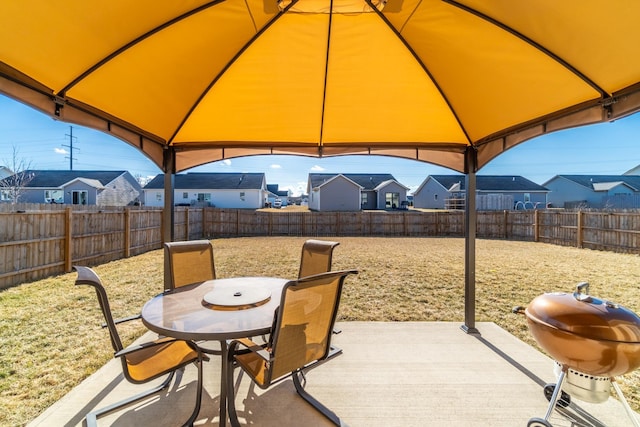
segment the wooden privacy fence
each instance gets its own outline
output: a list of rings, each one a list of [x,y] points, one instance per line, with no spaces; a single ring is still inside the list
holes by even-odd
[[[95,265],[162,248],[162,210],[157,208],[83,209],[76,207],[48,209],[33,209],[33,205],[17,211],[0,211],[0,289],[49,276],[70,271],[73,264]],[[174,240],[189,240],[201,238],[263,236],[339,236],[422,237],[464,237],[464,213],[460,211],[422,211],[304,212],[280,212],[209,208],[177,207],[174,213]],[[483,211],[477,213],[477,238],[520,240],[619,252],[640,253],[640,213],[596,212],[538,210],[534,211]]]

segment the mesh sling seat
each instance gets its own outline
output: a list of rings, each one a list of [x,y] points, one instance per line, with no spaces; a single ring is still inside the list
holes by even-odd
[[[164,242],[165,282],[165,291],[170,291],[185,286],[210,280],[216,279],[213,249],[212,241],[206,240],[192,240],[194,241]],[[199,342],[198,346],[203,353],[218,355],[222,354],[220,349],[207,347],[203,342]]]
[[[299,278],[331,271],[333,251],[339,244],[339,242],[310,239],[303,244],[300,262],[298,277]],[[338,334],[342,331],[334,329],[333,334]]]
[[[357,273],[356,269],[324,273],[290,281],[284,286],[279,307],[274,316],[274,325],[269,344],[261,346],[247,338],[234,340],[229,343],[226,364],[227,391],[229,391],[228,406],[229,419],[234,427],[240,425],[235,407],[234,368],[240,367],[258,387],[265,389],[291,376],[296,390],[301,397],[336,425],[343,425],[337,415],[305,391],[303,384],[306,382],[304,375],[306,371],[340,354],[342,350],[331,345],[332,330],[336,319],[343,283],[348,275]]]
[[[183,286],[215,279],[216,278],[215,271],[213,249],[212,243],[208,240],[195,240],[193,241],[169,242],[164,243],[165,263],[165,272],[168,272],[168,281],[165,285],[166,290],[172,290]]]
[[[88,427],[97,426],[97,419],[102,416],[152,395],[168,387],[176,371],[183,368],[187,365],[193,363],[197,366],[198,372],[197,390],[195,407],[190,417],[184,425],[192,425],[200,410],[203,380],[202,363],[205,358],[196,345],[192,343],[167,337],[144,343],[123,348],[111,311],[107,295],[99,277],[91,268],[80,266],[73,266],[78,274],[75,285],[88,285],[94,287],[110,335],[115,357],[121,360],[124,377],[133,384],[142,384],[165,375],[169,375],[161,384],[149,390],[124,400],[87,414],[86,421]]]
[[[332,262],[332,256],[334,248],[339,245],[339,242],[315,240],[311,239],[304,242],[302,250],[298,278],[314,275],[330,271]]]

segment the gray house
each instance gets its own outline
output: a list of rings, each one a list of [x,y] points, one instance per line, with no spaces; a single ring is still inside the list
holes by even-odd
[[[548,202],[554,207],[573,208],[577,207],[592,208],[617,208],[621,209],[634,208],[640,208],[640,175],[556,175],[543,185],[551,191],[548,197]]]
[[[135,178],[127,171],[77,171],[55,170],[26,170],[21,172],[29,178],[24,180],[24,185],[20,190],[19,202],[30,203],[51,203],[106,206],[124,206],[139,202],[139,198],[142,192],[142,188]],[[6,194],[2,191],[0,199],[7,201]],[[7,177],[3,181],[11,178]]]
[[[174,205],[211,206],[222,208],[257,209],[264,207],[268,199],[268,192],[264,173],[188,173],[175,175],[174,188]],[[164,175],[158,174],[143,188],[145,206],[155,206],[160,207],[164,206]]]
[[[477,210],[504,210],[542,208],[546,207],[548,189],[521,176],[506,176],[476,175],[476,204]],[[442,209],[464,209],[465,191],[465,175],[429,175],[415,191],[413,195],[413,205],[417,208]]]
[[[356,211],[364,209],[394,209],[406,205],[408,188],[400,183],[390,174],[360,174],[309,174],[307,190],[309,194],[308,206],[310,210],[323,211]]]

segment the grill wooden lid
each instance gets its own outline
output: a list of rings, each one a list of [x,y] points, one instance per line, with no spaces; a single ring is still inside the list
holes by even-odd
[[[620,305],[588,295],[588,283],[581,283],[574,294],[561,292],[545,293],[535,298],[528,306],[525,312],[528,318],[532,321],[545,324],[554,328],[590,339],[632,343],[640,343],[640,317],[632,311]]]

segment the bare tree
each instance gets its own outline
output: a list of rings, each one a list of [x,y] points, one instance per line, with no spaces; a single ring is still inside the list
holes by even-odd
[[[0,181],[0,191],[2,196],[0,199],[7,200],[13,204],[18,203],[25,189],[25,187],[34,177],[33,173],[30,170],[31,166],[31,162],[19,156],[19,149],[15,146],[12,147],[12,156],[9,160],[4,160],[5,166],[14,173]]]

